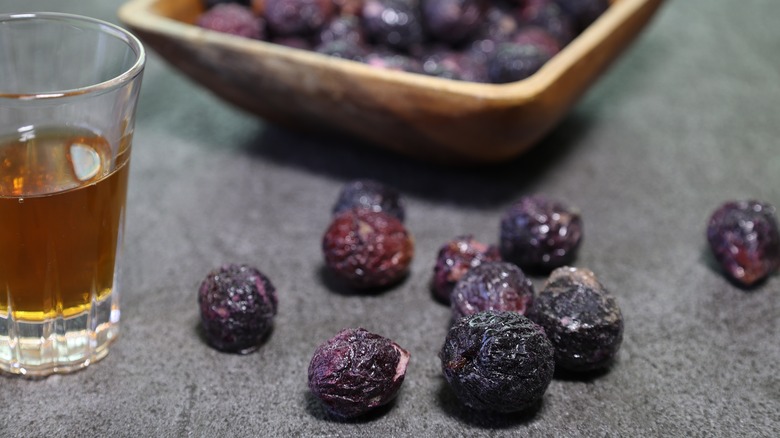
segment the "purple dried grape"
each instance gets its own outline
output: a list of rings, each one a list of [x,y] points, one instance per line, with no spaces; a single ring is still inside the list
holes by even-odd
[[[569,264],[574,260],[582,239],[583,223],[578,211],[559,202],[540,195],[523,197],[509,208],[502,218],[500,228],[500,249],[504,260],[510,261],[525,269],[536,271],[547,271]]]
[[[766,203],[754,200],[746,201],[730,201],[723,204],[711,215],[707,228],[707,238],[713,254],[728,278],[743,286],[752,286],[765,279],[780,267],[780,235],[774,207]]]
[[[539,70],[551,57],[547,51],[535,45],[527,44],[501,43],[497,47],[495,52],[488,62],[488,77],[491,83],[506,83],[518,81],[527,78]]]
[[[200,27],[211,30],[252,39],[263,39],[265,36],[265,22],[260,18],[256,17],[249,8],[235,3],[225,3],[219,4],[203,13],[198,19],[197,23]]]
[[[432,288],[435,296],[440,300],[446,303],[450,303],[450,296],[457,282],[471,269],[484,263],[500,261],[501,257],[497,247],[485,244],[475,239],[470,235],[464,235],[448,242],[440,248],[434,268]]]
[[[508,41],[516,32],[520,28],[512,9],[501,3],[492,3],[487,9],[482,27],[476,39],[489,39],[497,43]]]
[[[222,351],[246,353],[256,350],[262,341],[270,332],[277,309],[277,300],[276,289],[265,275],[255,268],[245,265],[228,264],[210,272],[200,286],[198,296],[202,326],[205,337],[212,346]]]
[[[401,50],[408,50],[423,41],[423,31],[418,0],[365,0],[362,11],[362,21],[366,34],[379,45]]]
[[[576,27],[570,15],[562,10],[560,6],[553,0],[527,0],[525,4],[518,10],[518,19],[522,25],[529,25],[539,27],[550,33],[558,42],[560,46],[564,46],[573,40],[576,35],[577,31]]]
[[[391,285],[400,281],[407,275],[414,251],[414,244],[411,236],[401,222],[395,217],[381,211],[377,212],[366,209],[352,209],[339,214],[333,221],[324,234],[322,246],[326,265],[335,275],[352,287],[358,289],[377,288]]]
[[[579,31],[581,31],[591,24],[602,14],[609,8],[609,0],[556,0],[561,8],[572,17]]]
[[[365,42],[359,18],[355,16],[346,15],[348,16],[338,16],[325,25],[319,33],[317,38],[318,44],[323,44],[341,40],[346,40],[357,45],[363,45]]]
[[[485,15],[482,27],[469,45],[468,50],[470,53],[483,68],[487,78],[487,69],[486,65],[489,58],[493,56],[498,45],[503,42],[508,42],[514,36],[518,29],[518,23],[512,11],[503,3],[489,5]]]
[[[375,408],[386,404],[395,398],[403,382],[410,354],[393,341],[369,332],[362,328],[342,330],[335,336],[321,345],[315,350],[308,369],[308,382],[310,390],[332,414],[342,418],[350,418],[362,415]]]
[[[516,312],[520,314],[525,314],[532,304],[534,299],[534,291],[533,284],[517,266],[510,263],[498,261],[483,263],[466,272],[462,279],[455,286],[450,297],[453,319],[488,310]]]
[[[264,13],[268,26],[276,36],[303,36],[317,31],[330,20],[334,13],[334,3],[330,0],[265,0]]]
[[[465,405],[475,409],[502,412],[513,412],[525,410],[535,405],[542,397],[552,379],[554,371],[554,348],[540,327],[519,313],[487,311],[461,318],[450,328],[440,355],[444,375],[458,399]]]
[[[561,51],[562,46],[558,39],[545,30],[541,28],[533,26],[527,26],[518,31],[512,39],[515,44],[529,44],[538,47],[546,52],[551,57],[552,57]]]
[[[623,334],[623,318],[619,307],[614,298],[597,279],[592,271],[580,268],[562,267],[553,271],[535,301],[528,316],[543,328],[555,349],[556,368],[576,372],[585,372],[605,368],[613,362],[621,345]]]
[[[343,186],[332,209],[334,216],[353,208],[366,208],[372,211],[382,211],[391,215],[403,221],[405,217],[405,209],[398,191],[389,186],[373,180],[366,180],[364,179],[351,181]]]
[[[456,44],[463,41],[480,30],[487,7],[487,0],[421,0],[421,9],[424,26],[428,34],[440,41]]]

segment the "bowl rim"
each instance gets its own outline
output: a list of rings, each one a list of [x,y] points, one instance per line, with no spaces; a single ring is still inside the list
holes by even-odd
[[[402,85],[433,90],[467,98],[476,98],[494,103],[516,103],[533,100],[554,84],[569,70],[582,60],[583,56],[593,52],[624,21],[645,5],[660,0],[613,0],[610,6],[596,21],[586,28],[538,71],[526,79],[504,84],[494,84],[478,83],[441,78],[412,73],[387,70],[354,61],[342,59],[306,50],[296,49],[268,42],[230,35],[206,29],[158,14],[154,10],[154,5],[167,0],[130,0],[121,6],[118,12],[119,19],[129,26],[141,31],[163,34],[169,37],[220,46],[261,56],[274,56],[303,66],[329,69],[336,73],[348,75],[358,75],[364,78]]]

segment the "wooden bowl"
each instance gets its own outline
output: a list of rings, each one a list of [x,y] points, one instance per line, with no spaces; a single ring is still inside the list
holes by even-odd
[[[340,130],[393,150],[432,161],[464,164],[498,162],[518,156],[551,130],[602,72],[638,34],[661,4],[663,0],[616,0],[602,16],[531,77],[509,84],[479,84],[384,70],[359,63],[305,51],[201,29],[193,24],[203,9],[200,0],[131,0],[119,9],[119,18],[149,46],[178,69],[228,102],[273,122],[297,129],[326,128]]]

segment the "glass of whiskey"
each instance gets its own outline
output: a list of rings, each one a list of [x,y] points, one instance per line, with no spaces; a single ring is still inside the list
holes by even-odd
[[[118,334],[120,314],[121,259],[129,165],[135,113],[145,62],[145,52],[137,38],[117,26],[95,19],[60,13],[27,13],[23,14],[0,14],[0,372],[36,377],[75,371],[103,358]]]

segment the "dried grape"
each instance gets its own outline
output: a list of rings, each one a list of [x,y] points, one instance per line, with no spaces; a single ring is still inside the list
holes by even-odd
[[[580,268],[562,267],[552,272],[543,289],[537,296],[528,316],[542,327],[555,348],[556,368],[576,372],[585,372],[607,367],[613,362],[622,343],[623,331],[623,320],[620,308],[614,298],[597,279],[592,271]]]
[[[200,285],[198,296],[202,326],[205,337],[211,345],[220,350],[232,352],[247,353],[256,349],[272,328],[273,318],[277,311],[277,298],[276,289],[265,275],[255,268],[247,265],[238,265],[230,264],[211,271]]]
[[[460,319],[450,328],[440,355],[444,375],[458,399],[465,405],[475,409],[502,412],[513,412],[527,409],[535,405],[542,397],[552,379],[554,371],[554,348],[540,327],[519,313],[487,311],[474,314]]]
[[[368,331],[362,328],[342,330],[315,350],[308,369],[309,388],[330,412],[338,417],[349,418],[359,416],[394,399],[403,383],[410,354],[393,341]]]

